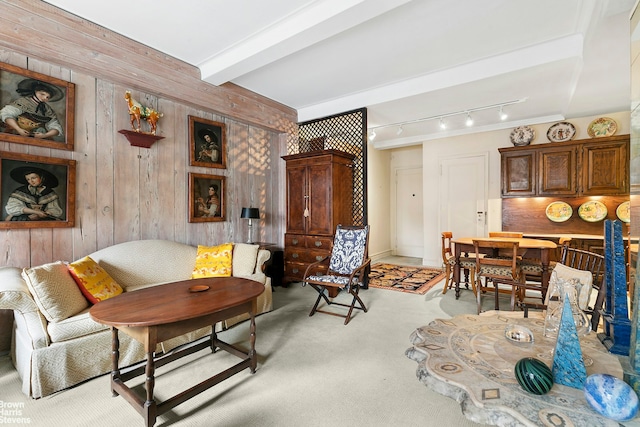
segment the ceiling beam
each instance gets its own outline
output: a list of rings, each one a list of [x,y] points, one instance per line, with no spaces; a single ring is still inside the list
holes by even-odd
[[[203,80],[216,85],[220,85],[312,45],[347,30],[397,7],[409,2],[409,0],[377,0],[373,1],[357,0],[317,0],[284,17],[276,23],[258,32],[203,62],[198,64]]]

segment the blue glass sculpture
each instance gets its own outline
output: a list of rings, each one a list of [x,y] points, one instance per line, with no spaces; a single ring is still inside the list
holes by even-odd
[[[617,421],[627,421],[633,419],[638,412],[639,406],[639,402],[638,397],[632,388],[623,381],[613,376],[606,374],[593,374],[586,379],[584,390],[586,400],[595,411],[604,416]]]
[[[579,389],[583,389],[587,376],[580,345],[570,303],[570,298],[565,294],[562,313],[555,350],[552,370],[554,382]]]

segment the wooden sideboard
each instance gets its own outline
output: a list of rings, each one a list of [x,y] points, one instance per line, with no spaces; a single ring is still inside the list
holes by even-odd
[[[563,142],[504,148],[499,149],[501,156],[501,194],[503,198],[515,197],[586,196],[629,195],[629,135],[615,136]]]
[[[281,157],[286,161],[286,196],[287,206],[286,211],[285,256],[285,282],[301,281],[308,265],[330,255],[335,229],[338,224],[352,225],[353,175],[352,163],[354,155],[336,150],[321,150],[311,152],[285,156]]]

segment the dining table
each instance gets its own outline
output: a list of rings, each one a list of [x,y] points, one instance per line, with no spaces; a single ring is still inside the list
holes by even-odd
[[[549,240],[526,238],[504,237],[462,237],[451,239],[454,245],[456,261],[456,265],[453,272],[453,279],[455,286],[455,295],[457,300],[460,295],[460,282],[461,270],[459,261],[461,254],[470,254],[475,253],[473,240],[478,239],[492,241],[505,241],[510,242],[517,241],[521,251],[520,255],[524,258],[535,260],[540,262],[542,271],[541,274],[541,284],[543,292],[543,299],[549,284],[550,272],[551,252],[556,250],[558,246],[555,242]],[[488,247],[484,251],[481,245],[479,249],[483,254],[492,255],[493,249]]]

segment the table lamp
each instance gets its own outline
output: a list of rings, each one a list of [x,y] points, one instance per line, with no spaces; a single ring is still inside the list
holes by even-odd
[[[248,234],[248,238],[247,243],[252,243],[252,219],[259,219],[259,209],[250,207],[248,208],[243,207],[241,213],[241,219],[249,219],[248,225],[249,229]]]

